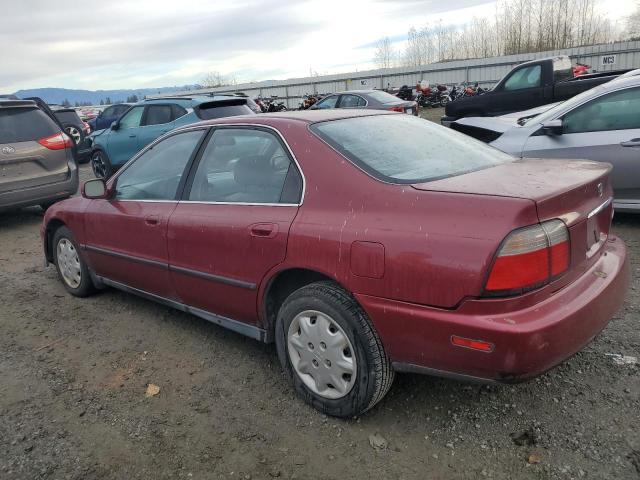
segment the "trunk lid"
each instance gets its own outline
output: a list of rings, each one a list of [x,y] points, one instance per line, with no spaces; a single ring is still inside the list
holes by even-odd
[[[567,225],[571,244],[571,263],[570,272],[554,282],[555,288],[560,288],[574,280],[591,265],[596,261],[608,237],[613,213],[612,199],[613,193],[610,182],[611,164],[589,161],[577,161],[538,159],[523,159],[486,169],[435,181],[412,185],[419,190],[425,190],[529,199],[535,202],[539,222],[559,218]]]
[[[586,219],[591,212],[612,196],[612,191],[609,179],[612,168],[610,164],[590,161],[575,161],[544,159],[522,159],[469,173],[429,182],[413,185],[417,190],[438,191],[530,199],[535,201],[540,221],[556,218],[560,218],[569,226]]]

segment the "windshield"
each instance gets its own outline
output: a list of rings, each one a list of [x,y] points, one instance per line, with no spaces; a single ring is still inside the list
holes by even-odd
[[[470,137],[411,115],[399,114],[397,115],[379,115],[344,119],[318,123],[311,126],[312,131],[356,165],[374,177],[390,183],[419,183],[458,175],[512,161],[514,158]]]

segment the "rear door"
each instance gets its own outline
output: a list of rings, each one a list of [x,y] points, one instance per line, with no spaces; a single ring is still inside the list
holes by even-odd
[[[85,213],[86,248],[93,270],[99,275],[134,288],[166,298],[175,298],[169,279],[167,265],[167,227],[169,218],[177,203],[177,197],[188,165],[204,133],[204,128],[172,135],[145,152],[115,177],[115,193],[112,199],[92,200]]]
[[[528,139],[524,147],[523,156],[530,157],[587,159],[612,163],[614,168],[611,177],[616,201],[627,201],[640,202],[640,87],[621,90],[603,95],[577,107],[562,116],[563,122],[563,135],[544,135],[539,132]]]
[[[37,142],[62,132],[56,123],[37,107],[18,107],[0,108],[0,193],[4,193],[48,184],[63,181],[68,178],[69,173],[70,149],[52,150]]]
[[[244,127],[219,127],[211,136],[196,167],[192,171],[183,199],[173,213],[169,222],[169,266],[177,294],[184,303],[197,308],[247,323],[256,323],[258,286],[268,271],[285,259],[289,229],[297,213],[302,193],[302,177],[286,146],[277,134],[268,129]]]
[[[145,106],[137,106],[128,111],[119,121],[117,130],[112,130],[108,132],[108,154],[112,165],[119,166],[127,162],[141,147],[139,146],[138,135]]]

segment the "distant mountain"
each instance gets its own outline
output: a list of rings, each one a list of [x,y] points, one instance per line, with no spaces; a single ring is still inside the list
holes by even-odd
[[[89,103],[93,105],[98,105],[102,101],[109,99],[111,103],[126,101],[128,97],[135,95],[141,100],[148,95],[168,94],[172,92],[202,88],[198,85],[181,86],[154,88],[131,89],[109,90],[95,90],[97,91],[57,88],[44,88],[21,90],[14,93],[18,98],[35,97],[40,97],[48,103],[57,104],[61,104],[66,100],[73,105],[77,102],[80,103]]]

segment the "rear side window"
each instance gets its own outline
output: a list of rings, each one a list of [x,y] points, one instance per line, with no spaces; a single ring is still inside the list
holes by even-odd
[[[188,113],[186,109],[181,106],[176,104],[172,104],[171,106],[172,110],[172,119],[174,120],[183,116],[187,114]]]
[[[377,101],[384,104],[391,103],[395,103],[401,100],[399,98],[386,92],[381,91],[377,90],[373,90],[369,92],[368,91],[367,95]]]
[[[0,144],[21,142],[37,140],[48,137],[61,131],[54,121],[47,116],[44,112],[36,108],[8,108],[4,109],[0,109]]]
[[[153,125],[164,124],[168,123],[172,121],[172,105],[149,105],[147,109],[145,121],[143,122],[143,126],[148,126]]]
[[[80,124],[81,122],[80,118],[78,116],[75,112],[54,112],[54,114],[58,119],[59,121],[63,123],[74,124]]]
[[[255,113],[245,104],[239,105],[219,105],[219,106],[203,104],[197,111],[198,117],[203,120],[207,120],[228,117],[251,114]]]
[[[512,161],[514,158],[467,136],[416,117],[408,115],[375,115],[317,123],[311,126],[312,131],[356,165],[374,177],[390,183],[419,183],[458,175]]]

